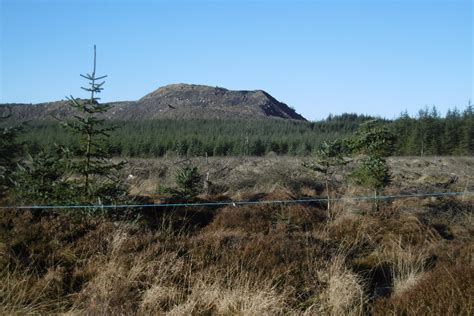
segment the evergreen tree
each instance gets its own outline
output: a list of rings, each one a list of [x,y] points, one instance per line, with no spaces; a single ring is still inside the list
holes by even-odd
[[[459,145],[462,137],[462,122],[461,117],[459,111],[455,108],[453,111],[449,110],[446,115],[441,143],[442,147],[442,154],[447,155],[453,155],[459,152],[461,149]]]
[[[12,179],[12,175],[17,165],[17,162],[22,152],[22,146],[17,142],[18,134],[22,131],[23,127],[21,126],[16,127],[4,127],[0,129],[0,199],[4,198],[8,190],[13,184]],[[6,116],[0,119],[7,119],[11,114],[11,113]]]
[[[381,191],[391,182],[391,173],[386,158],[393,153],[394,149],[395,136],[389,131],[387,127],[377,120],[373,120],[362,124],[353,141],[353,146],[356,153],[363,154],[364,156],[360,164],[350,176],[355,183],[374,190],[375,206],[377,211],[379,209],[378,196]]]
[[[203,188],[202,177],[198,170],[197,166],[185,166],[178,169],[175,175],[176,187],[158,186],[158,192],[166,194],[170,194],[174,197],[186,200],[194,200],[198,194],[202,191]]]
[[[360,125],[359,129],[356,133],[355,137],[352,142],[353,149],[358,153],[375,157],[387,157],[393,154],[396,137],[388,128],[386,124],[379,120],[370,120]]]
[[[186,166],[186,167],[179,169],[176,174],[176,181],[178,188],[177,193],[183,198],[187,200],[193,199],[201,192],[202,188],[202,178],[198,171],[197,167]]]
[[[462,152],[468,155],[474,155],[474,107],[471,105],[470,101],[466,109],[463,113],[463,125],[460,146],[462,148]]]
[[[70,161],[67,151],[63,147],[58,147],[50,152],[43,150],[38,153],[34,156],[28,154],[26,160],[18,166],[18,170],[14,174],[14,183],[15,185],[13,190],[15,198],[23,204],[46,205],[66,205],[74,201],[74,196],[77,194],[75,189],[67,179],[73,175],[68,173]]]
[[[306,163],[305,162],[304,166],[314,171],[321,172],[324,176],[325,185],[327,197],[327,208],[329,212],[331,208],[330,197],[330,182],[335,171],[335,168],[345,164],[343,153],[345,152],[344,145],[342,141],[326,141],[319,147],[315,154],[314,162]]]
[[[159,157],[169,153],[193,156],[201,156],[207,152],[208,156],[247,155],[262,155],[271,151],[278,154],[301,155],[309,155],[326,140],[342,139],[355,133],[358,127],[371,118],[353,114],[344,114],[327,120],[316,122],[298,122],[282,120],[257,120],[253,121],[229,120],[215,120],[193,119],[182,121],[178,124],[173,120],[156,120],[113,122],[104,122],[104,126],[119,125],[117,129],[110,131],[109,146],[110,152],[116,155],[140,157]],[[449,112],[445,118],[441,118],[436,110],[426,108],[421,110],[417,117],[410,117],[406,112],[393,121],[383,121],[397,137],[394,155],[426,155],[447,154],[466,155],[470,153],[469,148],[473,148],[472,141],[472,109],[467,109],[457,116],[455,109]],[[31,122],[25,132],[19,135],[18,141],[26,143],[32,153],[44,148],[49,151],[54,148],[53,144],[57,143],[71,147],[78,143],[78,137],[69,133],[62,133],[59,126],[46,122],[37,123]]]
[[[89,86],[81,88],[90,93],[89,99],[85,100],[76,99],[72,96],[68,97],[69,105],[75,108],[80,114],[74,116],[74,120],[68,121],[63,124],[79,137],[79,143],[77,147],[74,151],[74,159],[72,165],[72,170],[80,177],[76,184],[83,200],[90,203],[111,203],[124,196],[125,192],[121,188],[121,182],[116,176],[114,172],[119,170],[123,167],[123,163],[115,164],[109,161],[110,155],[106,141],[110,137],[109,133],[115,127],[105,125],[103,119],[99,119],[97,115],[105,112],[110,109],[110,105],[99,103],[97,95],[103,90],[104,81],[99,82],[107,76],[96,76],[96,48],[94,44],[94,52],[93,69],[91,74],[81,75],[85,79],[89,80]]]
[[[426,153],[427,133],[429,123],[430,119],[428,110],[426,108],[424,109],[419,110],[415,133],[415,138],[416,140],[417,138],[418,142],[419,153],[421,157],[424,157]]]
[[[381,190],[390,184],[391,180],[391,176],[390,169],[385,159],[381,157],[373,156],[368,156],[363,159],[358,167],[351,175],[351,177],[356,184],[361,185],[367,188],[374,190],[374,195],[376,210],[378,211],[379,207],[378,196]]]
[[[417,133],[416,137],[419,141],[419,152],[421,157],[424,157],[426,155],[436,155],[441,153],[441,145],[442,133],[443,129],[441,125],[439,114],[435,106],[430,109],[427,107],[419,111],[418,115],[417,126]]]
[[[416,151],[415,143],[416,141],[413,133],[414,129],[413,119],[409,116],[407,111],[405,111],[400,114],[399,118],[392,123],[390,127],[390,131],[398,136],[398,139],[403,140],[395,143],[395,154],[400,155],[414,154]]]

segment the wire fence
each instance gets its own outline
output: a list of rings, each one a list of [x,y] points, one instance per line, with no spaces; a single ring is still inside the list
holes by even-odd
[[[231,200],[227,201],[207,202],[185,203],[171,203],[149,204],[120,204],[104,205],[100,204],[90,205],[18,205],[0,206],[0,209],[4,210],[9,209],[116,209],[139,208],[188,207],[206,207],[255,205],[288,204],[298,204],[334,201],[349,201],[390,200],[408,198],[439,197],[444,197],[465,196],[474,195],[474,192],[466,191],[461,192],[440,192],[424,193],[406,194],[392,195],[370,196],[359,196],[332,198],[326,198],[322,197],[314,198],[305,198],[281,200],[246,200],[235,201]]]

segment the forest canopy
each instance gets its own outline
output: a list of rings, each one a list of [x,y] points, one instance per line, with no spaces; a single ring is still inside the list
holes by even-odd
[[[324,141],[346,138],[355,132],[360,124],[374,118],[369,116],[345,113],[341,115],[331,115],[323,121],[307,122],[277,119],[253,120],[208,120],[204,119],[176,120],[112,121],[105,123],[117,127],[111,134],[108,144],[113,155],[127,157],[160,157],[166,155],[189,156],[261,156],[269,154],[303,156],[313,154]],[[440,155],[474,155],[474,119],[473,106],[469,105],[462,111],[455,109],[449,110],[445,116],[441,116],[435,107],[421,109],[416,117],[411,117],[405,112],[393,120],[381,120],[397,136],[394,154],[399,156]],[[73,147],[76,142],[73,135],[63,132],[61,126],[54,122],[29,122],[21,138],[30,152],[54,148],[54,143]]]

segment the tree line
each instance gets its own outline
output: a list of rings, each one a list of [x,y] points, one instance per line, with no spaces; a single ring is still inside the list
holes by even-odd
[[[445,116],[442,117],[436,107],[420,109],[416,117],[411,117],[405,112],[390,124],[392,130],[398,137],[395,153],[399,155],[474,155],[474,109],[470,102],[462,112],[456,108],[448,110]]]
[[[134,157],[161,157],[166,155],[181,156],[262,156],[268,154],[302,156],[314,154],[323,142],[347,137],[354,133],[361,124],[375,118],[369,116],[353,114],[342,114],[328,117],[324,120],[313,122],[306,122],[276,119],[256,120],[210,120],[202,119],[180,120],[156,120],[103,122],[106,127],[116,127],[110,134],[107,145],[110,152],[113,156]],[[405,112],[393,120],[380,120],[396,137],[393,155],[406,156],[447,155],[474,155],[474,117],[473,106],[469,104],[464,110],[450,109],[445,116],[441,116],[435,107],[421,109],[416,116],[412,117]],[[44,149],[51,149],[57,144],[74,147],[77,142],[76,136],[63,132],[60,124],[53,122],[30,122],[21,137],[30,152],[37,152]]]

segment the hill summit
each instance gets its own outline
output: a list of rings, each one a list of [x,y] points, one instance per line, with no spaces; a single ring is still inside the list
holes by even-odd
[[[160,88],[146,95],[137,101],[112,102],[113,107],[107,112],[103,114],[106,118],[114,120],[131,120],[168,119],[189,119],[194,118],[211,119],[281,118],[285,119],[306,120],[293,109],[284,103],[280,102],[264,91],[260,90],[248,91],[235,91],[217,87],[189,84],[172,84]],[[9,111],[6,106],[9,105],[12,113],[10,120],[20,121],[31,120],[45,120],[54,117],[65,118],[75,114],[73,109],[67,106],[67,100],[54,102],[35,104],[3,104],[0,108],[0,115],[4,116]]]

